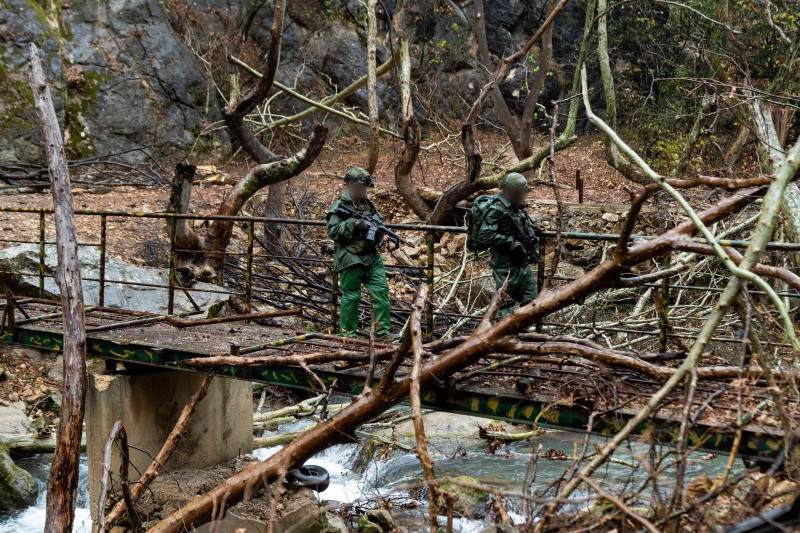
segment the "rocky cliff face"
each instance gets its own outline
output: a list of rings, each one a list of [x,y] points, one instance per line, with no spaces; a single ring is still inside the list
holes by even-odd
[[[39,46],[54,84],[53,91],[57,113],[63,121],[68,155],[74,159],[97,153],[109,153],[153,144],[184,146],[199,132],[205,122],[217,116],[216,100],[211,99],[208,109],[205,105],[208,82],[196,66],[192,53],[175,34],[167,20],[162,3],[157,0],[77,0],[69,3],[61,0],[0,0],[0,134],[0,160],[39,161],[42,153],[27,83],[28,44],[32,42]]]
[[[233,20],[239,24],[239,35],[255,57],[262,57],[268,42],[272,13],[269,1],[241,0],[0,0],[0,161],[41,161],[43,154],[27,84],[28,43],[36,43],[42,51],[52,81],[58,116],[63,120],[68,153],[71,158],[122,151],[142,146],[185,148],[193,143],[205,126],[220,119],[218,96],[207,76],[208,71],[187,43],[187,13],[203,23],[193,28],[194,39],[219,39]],[[433,115],[459,118],[482,84],[475,67],[471,1],[428,0],[410,3],[395,22],[395,30],[413,35],[413,73],[418,85],[418,113],[424,119]],[[359,0],[297,0],[288,2],[279,80],[317,98],[351,83],[366,72],[365,30],[367,17]],[[543,19],[547,0],[486,0],[487,31],[492,52],[500,56],[518,47]],[[582,15],[573,2],[558,19],[555,43],[556,60],[569,62],[580,37]],[[390,18],[397,17],[398,0],[384,0],[388,14],[380,8],[378,62],[390,57],[388,31]],[[391,120],[395,116],[396,96],[394,76],[384,76],[379,85],[380,112]],[[523,100],[525,83],[535,65],[515,69],[501,89]],[[284,114],[306,107],[282,94],[274,104]],[[361,88],[344,103],[366,110],[366,90]],[[557,68],[543,101],[558,96],[560,72]]]

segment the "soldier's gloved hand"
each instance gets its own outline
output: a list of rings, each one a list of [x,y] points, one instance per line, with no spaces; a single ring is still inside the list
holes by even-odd
[[[524,257],[526,252],[523,244],[518,241],[514,241],[510,248],[510,252],[512,256],[520,258]]]
[[[355,229],[364,230],[368,227],[366,221],[359,219],[355,221],[354,226]]]

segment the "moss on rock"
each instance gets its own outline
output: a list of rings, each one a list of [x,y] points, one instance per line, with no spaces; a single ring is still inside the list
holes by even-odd
[[[480,512],[487,501],[488,497],[488,492],[466,485],[479,485],[477,479],[464,475],[453,478],[445,478],[440,480],[440,484],[438,490],[440,494],[437,502],[439,507],[442,512],[446,512],[448,496],[452,501],[453,508],[454,512],[460,515],[481,516],[485,513]]]
[[[0,442],[0,513],[4,513],[19,510],[34,504],[38,495],[38,486],[31,474],[15,465],[9,454],[7,446]]]

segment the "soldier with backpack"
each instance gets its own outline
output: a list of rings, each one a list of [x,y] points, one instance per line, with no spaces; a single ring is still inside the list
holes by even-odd
[[[528,182],[521,174],[513,172],[506,175],[500,182],[500,193],[496,195],[485,195],[477,197],[470,212],[470,225],[468,229],[468,248],[474,252],[487,249],[493,252],[490,263],[495,283],[498,288],[508,279],[506,294],[511,300],[505,299],[498,312],[499,320],[511,313],[517,304],[524,305],[534,300],[538,295],[537,282],[531,268],[531,263],[540,262],[538,242],[533,222],[524,210],[523,203],[530,189]]]

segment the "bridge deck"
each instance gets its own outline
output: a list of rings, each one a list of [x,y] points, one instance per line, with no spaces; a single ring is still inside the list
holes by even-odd
[[[450,384],[425,391],[422,400],[427,408],[482,416],[522,424],[538,423],[567,429],[582,430],[588,427],[591,412],[606,412],[595,416],[591,429],[595,434],[608,435],[616,433],[661,384],[630,371],[587,365],[579,361],[562,360],[554,363],[535,358],[510,358],[498,355],[480,362],[455,376]],[[87,355],[113,361],[184,370],[175,363],[194,358],[228,354],[238,349],[259,356],[295,354],[339,350],[366,351],[364,344],[343,343],[338,337],[242,322],[219,323],[180,328],[166,322],[166,317],[95,308],[87,313]],[[730,452],[735,435],[738,389],[729,381],[700,381],[695,402],[705,407],[689,437],[690,445],[714,452]],[[341,363],[312,366],[316,378],[297,366],[223,367],[219,373],[239,378],[310,390],[319,389],[318,379],[344,393],[357,394],[364,384],[365,369],[359,366],[345,367]],[[750,380],[745,387],[743,411],[754,417],[744,428],[743,437],[737,453],[745,458],[771,460],[780,452],[782,439],[765,383]],[[1,340],[44,349],[60,349],[62,340],[58,304],[28,298],[21,305],[33,321],[26,320],[19,310],[14,311],[15,323],[12,329],[4,327]],[[638,428],[640,433],[669,444],[676,439],[678,414],[682,410],[683,390],[670,397],[658,417]]]

